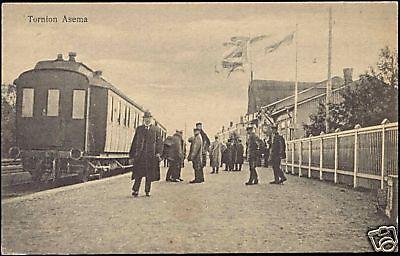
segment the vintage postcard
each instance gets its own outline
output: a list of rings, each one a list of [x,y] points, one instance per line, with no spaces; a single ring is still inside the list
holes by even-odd
[[[2,3],[1,209],[1,254],[247,253],[370,252],[393,252],[398,250],[398,2],[377,2],[201,3]]]

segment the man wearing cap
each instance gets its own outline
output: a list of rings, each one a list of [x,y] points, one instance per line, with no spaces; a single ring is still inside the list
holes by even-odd
[[[193,166],[195,174],[195,176],[194,180],[190,181],[190,183],[200,183],[204,182],[203,164],[202,161],[203,142],[200,133],[200,129],[196,128],[194,128],[194,136],[188,139],[190,140],[187,140],[191,143],[190,147],[190,151],[188,157],[188,161],[192,161]]]
[[[200,134],[202,139],[203,144],[202,161],[203,167],[205,167],[206,166],[207,152],[210,145],[210,141],[207,135],[204,131],[201,122],[197,123],[196,124],[196,128],[200,130]]]
[[[281,163],[281,159],[282,159],[286,158],[285,145],[285,141],[283,137],[278,132],[277,127],[278,126],[274,125],[271,127],[272,133],[270,139],[270,145],[271,145],[269,158],[272,165],[274,176],[274,181],[271,181],[270,184],[281,184],[285,181],[287,180],[281,168],[280,167]]]
[[[250,174],[249,181],[244,184],[249,185],[253,185],[258,184],[258,175],[256,169],[258,150],[257,151],[258,145],[259,137],[255,134],[252,126],[250,126],[246,128],[246,130],[248,134],[248,138],[247,149],[250,172]]]
[[[132,179],[134,182],[132,189],[132,194],[135,198],[138,196],[140,185],[143,177],[145,177],[145,188],[146,196],[150,196],[151,182],[160,180],[160,171],[159,162],[162,160],[161,157],[163,146],[160,128],[151,124],[152,120],[151,112],[145,111],[143,118],[143,125],[138,126],[135,133],[129,153],[130,157],[133,162],[133,168]]]

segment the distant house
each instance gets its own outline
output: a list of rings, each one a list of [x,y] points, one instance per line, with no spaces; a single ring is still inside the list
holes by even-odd
[[[254,80],[250,82],[248,90],[248,107],[247,114],[252,114],[258,111],[262,107],[263,107],[290,96],[294,93],[295,82],[293,81],[260,80]],[[321,92],[326,86],[327,80],[320,82],[298,82],[298,92],[308,89],[313,88],[312,92],[307,93],[308,96],[311,93],[317,94]],[[338,86],[343,84],[343,79],[339,77],[332,77],[332,88],[337,88]]]
[[[252,125],[256,127],[256,133],[262,138],[268,134],[269,126],[269,122],[259,114],[265,110],[268,115],[278,126],[280,133],[287,139],[298,138],[304,135],[303,123],[309,123],[309,116],[317,111],[319,101],[325,101],[327,80],[319,82],[298,82],[298,95],[297,128],[295,133],[293,127],[294,93],[294,88],[295,82],[291,81],[259,80],[254,80],[249,84],[248,95],[248,109],[247,113],[240,122],[234,125],[230,125],[228,129],[223,129],[219,134],[225,139],[229,138],[233,133],[237,134],[241,137],[245,138],[245,126]],[[336,76],[332,78],[332,97],[334,104],[342,100],[339,92],[347,86],[357,82],[352,81],[352,68],[344,68],[344,78]]]

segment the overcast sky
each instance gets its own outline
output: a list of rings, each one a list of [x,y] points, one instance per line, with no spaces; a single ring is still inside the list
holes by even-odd
[[[70,4],[3,4],[2,21],[2,83],[11,83],[21,72],[33,68],[37,61],[56,58],[57,53],[63,53],[65,59],[69,51],[77,51],[77,60],[96,70],[102,70],[104,78],[118,87],[128,96],[151,111],[172,133],[176,129],[184,129],[186,120],[188,133],[197,121],[203,121],[206,132],[212,137],[222,125],[227,125],[231,119],[236,122],[247,109],[248,72],[237,72],[227,79],[225,75],[215,73],[215,65],[221,62],[222,55],[226,50],[222,43],[230,40],[232,36],[253,36],[266,34],[272,37],[253,44],[251,49],[255,79],[295,80],[295,44],[283,46],[273,53],[264,55],[264,47],[292,32],[298,22],[298,81],[321,81],[327,78],[328,32],[328,4],[265,3],[247,4]],[[355,78],[376,62],[379,50],[386,45],[397,50],[397,3],[338,3],[332,5],[334,23],[333,32],[332,74],[342,76],[343,67],[353,67]],[[39,17],[58,17],[58,23],[29,23],[28,15]],[[88,23],[61,23],[63,15],[88,18]]]

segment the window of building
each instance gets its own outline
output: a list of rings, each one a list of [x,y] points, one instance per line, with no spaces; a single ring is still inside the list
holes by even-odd
[[[23,93],[22,98],[22,111],[21,116],[24,117],[32,117],[33,115],[34,94],[34,89],[32,88],[24,88],[22,92]]]
[[[85,114],[85,97],[86,93],[85,90],[73,90],[73,98],[72,119],[83,119]]]
[[[50,89],[48,90],[47,107],[47,116],[58,116],[59,114],[59,103],[60,91],[57,89]]]

